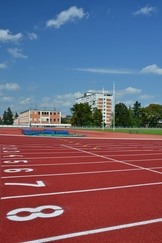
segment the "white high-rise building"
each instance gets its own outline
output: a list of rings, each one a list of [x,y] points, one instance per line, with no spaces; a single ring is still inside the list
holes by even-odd
[[[88,92],[84,93],[84,95],[76,100],[76,103],[87,103],[91,106],[92,110],[95,108],[96,108],[100,109],[102,113],[103,123],[104,123],[106,127],[110,127],[110,126],[112,122],[112,94],[107,93],[103,91],[104,92]]]

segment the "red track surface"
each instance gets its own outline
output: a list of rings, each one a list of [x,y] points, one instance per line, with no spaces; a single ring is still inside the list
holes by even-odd
[[[128,139],[96,138],[51,138],[29,137],[0,134],[1,154],[1,242],[9,243],[26,242],[37,242],[94,243],[116,243],[120,242],[129,243],[158,243],[162,242],[162,140],[154,138],[146,137],[149,139],[134,138]]]

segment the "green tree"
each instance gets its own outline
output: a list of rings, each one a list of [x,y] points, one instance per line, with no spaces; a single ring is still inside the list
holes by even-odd
[[[149,116],[147,110],[145,108],[141,108],[141,126],[144,127],[148,127],[149,121]]]
[[[116,126],[127,127],[129,127],[131,124],[130,116],[130,112],[126,105],[122,103],[118,103],[120,104],[116,104],[115,107],[115,122]]]
[[[131,106],[130,105],[128,109],[129,113],[130,127],[133,127],[134,126],[134,122],[133,111]]]
[[[143,111],[143,122],[145,117],[145,122],[146,126],[151,127],[157,127],[158,125],[159,120],[161,120],[162,118],[162,105],[156,104],[150,104],[150,105],[144,108]]]
[[[3,120],[0,116],[0,125],[2,125],[3,124]]]
[[[92,113],[93,125],[96,126],[100,126],[101,128],[102,125],[102,121],[103,123],[102,118],[102,113],[100,109],[96,108],[94,108]]]
[[[66,124],[70,124],[71,122],[71,116],[67,115],[66,117],[62,117],[61,119],[61,123]]]
[[[18,117],[18,113],[16,111],[14,118],[17,119]]]
[[[91,106],[87,103],[82,103],[78,104],[75,104],[71,109],[72,115],[71,120],[71,124],[74,126],[91,126],[93,123],[92,113]]]
[[[132,109],[132,119],[133,117],[132,122],[133,127],[140,127],[141,125],[141,119],[142,115],[141,108],[141,103],[140,103],[137,101],[136,101],[133,106]]]
[[[8,111],[4,111],[3,118],[2,118],[4,126],[5,125],[12,125],[14,121],[14,117],[12,112],[9,106],[7,110]]]

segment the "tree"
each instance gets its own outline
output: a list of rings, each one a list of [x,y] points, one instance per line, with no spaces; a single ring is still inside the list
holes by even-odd
[[[150,104],[150,105],[144,108],[143,112],[145,116],[145,122],[148,127],[156,127],[158,126],[158,122],[162,119],[162,105],[156,104]]]
[[[69,124],[71,121],[71,116],[67,115],[66,117],[61,117],[61,123],[64,124]]]
[[[71,109],[72,115],[71,120],[71,124],[74,126],[91,126],[93,123],[92,113],[91,106],[90,107],[88,103],[82,103],[78,104],[75,104]]]
[[[9,106],[7,110],[8,111],[4,111],[3,118],[2,117],[3,123],[3,124],[8,125],[12,125],[14,121],[13,113],[12,112]]]
[[[132,112],[133,118],[132,120],[133,124],[131,124],[135,127],[140,127],[141,123],[141,115],[142,117],[141,108],[141,104],[137,101],[136,101],[133,106],[132,108]]]
[[[0,125],[2,125],[3,124],[3,120],[0,116]]]
[[[130,113],[129,110],[125,104],[121,103],[117,104],[115,106],[115,122],[116,126],[129,127],[131,123],[130,117]]]
[[[17,119],[19,115],[18,114],[16,111],[14,118]]]
[[[134,120],[133,111],[131,106],[129,106],[128,111],[129,111],[129,115],[130,125],[128,126],[133,127],[134,125]]]
[[[92,113],[93,123],[94,126],[100,126],[101,127],[103,122],[102,119],[102,113],[100,109],[96,108],[94,108]]]

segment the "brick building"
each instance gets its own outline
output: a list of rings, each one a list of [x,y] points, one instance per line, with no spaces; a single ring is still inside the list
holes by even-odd
[[[87,103],[91,106],[92,110],[95,108],[97,108],[101,110],[102,114],[103,121],[106,127],[110,127],[110,126],[112,122],[112,94],[101,92],[103,93],[90,92],[86,92],[84,95],[76,100],[76,103]]]
[[[27,110],[20,113],[18,118],[17,119],[17,125],[38,125],[48,125],[61,124],[61,112],[55,111],[38,110],[34,109],[35,110]]]

